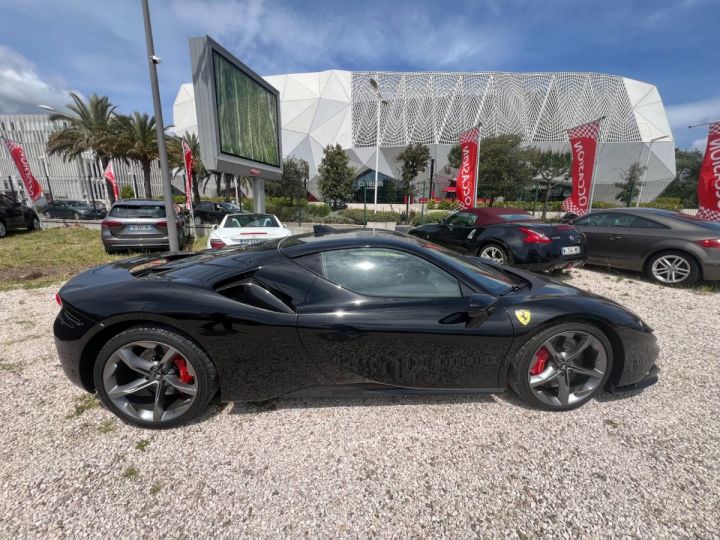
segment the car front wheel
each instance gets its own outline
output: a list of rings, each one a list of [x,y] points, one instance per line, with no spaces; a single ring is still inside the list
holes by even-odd
[[[647,272],[650,278],[661,284],[674,286],[691,285],[698,281],[700,274],[700,270],[696,261],[690,256],[684,253],[677,251],[655,254],[647,263]]]
[[[147,326],[131,328],[117,335],[105,345],[98,356],[94,369],[94,379],[97,391],[105,407],[127,423],[144,428],[170,428],[189,422],[203,411],[218,389],[216,369],[205,353],[190,340],[176,333],[160,327]]]
[[[6,237],[7,231],[5,224],[1,221],[0,222],[0,238]]]
[[[538,333],[527,341],[516,354],[511,366],[510,385],[526,402],[534,407],[557,411],[573,409],[582,405],[599,393],[605,385],[611,372],[613,359],[612,348],[605,334],[594,326],[579,322],[572,322],[559,325]]]

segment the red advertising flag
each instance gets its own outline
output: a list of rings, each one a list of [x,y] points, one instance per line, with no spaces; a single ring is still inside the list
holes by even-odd
[[[20,174],[26,191],[30,197],[33,203],[37,202],[43,195],[42,189],[39,183],[34,177],[29,166],[28,160],[22,147],[16,142],[8,139],[4,139],[5,144]]]
[[[186,171],[185,189],[186,199],[185,206],[187,210],[192,210],[192,185],[193,163],[193,157],[191,149],[185,140],[186,139],[182,139],[182,148],[184,157],[185,173]]]
[[[710,124],[706,151],[701,168],[698,186],[698,193],[699,209],[697,216],[707,220],[720,221],[720,122],[715,122]]]
[[[593,176],[598,137],[600,128],[600,121],[598,120],[568,130],[572,154],[572,165],[571,169],[572,179],[572,195],[562,202],[562,210],[581,216],[587,213],[590,209]]]
[[[114,176],[114,170],[113,172],[112,162],[109,162],[104,172],[103,177],[110,183],[112,187],[115,200],[119,200],[119,194],[118,185],[116,180]]]
[[[475,191],[478,154],[479,126],[461,133],[460,138],[461,151],[462,159],[461,166],[458,172],[456,183],[456,200],[460,203],[463,208],[473,208],[475,205],[476,195]]]

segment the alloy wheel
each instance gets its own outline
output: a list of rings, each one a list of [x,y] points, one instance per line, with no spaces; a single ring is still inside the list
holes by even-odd
[[[195,217],[194,220],[195,225],[198,226],[202,225],[202,219],[199,217]]]
[[[485,258],[500,263],[505,264],[505,255],[501,249],[495,246],[487,246],[481,250],[480,255],[481,258]]]
[[[32,229],[35,230],[39,230],[40,228],[40,222],[38,218],[36,217],[34,217],[32,223]]]
[[[0,237],[4,237],[6,235],[7,231],[5,226],[1,221],[0,224]]]
[[[676,255],[665,255],[655,260],[651,267],[651,272],[656,279],[661,282],[671,284],[676,284],[685,280],[691,272],[690,263],[683,257]]]
[[[176,349],[163,343],[152,341],[139,341],[124,345],[111,354],[103,370],[102,379],[105,393],[115,406],[125,415],[144,422],[163,423],[178,417],[187,411],[195,400],[198,390],[196,373],[190,361]]]
[[[573,405],[593,394],[603,382],[608,366],[608,355],[604,346],[598,338],[587,332],[578,330],[562,332],[546,340],[535,353],[528,369],[528,380],[531,391],[541,402],[555,407]]]

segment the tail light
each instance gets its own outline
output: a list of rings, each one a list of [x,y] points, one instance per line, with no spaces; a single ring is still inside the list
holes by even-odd
[[[118,227],[122,225],[122,223],[118,221],[108,220],[104,220],[101,224],[102,228],[105,228]]]
[[[210,245],[212,249],[215,249],[225,247],[226,245],[222,240],[218,239],[211,239],[210,241]]]
[[[702,247],[707,248],[720,248],[720,238],[716,238],[714,239],[709,239],[699,240],[695,242]]]
[[[58,292],[57,294],[56,292],[55,296],[55,300],[59,307],[60,306],[62,309],[62,300]]]
[[[522,239],[524,243],[535,244],[547,244],[552,243],[552,240],[545,235],[541,233],[531,229],[523,227],[517,228],[526,236]]]
[[[156,224],[157,227],[167,228],[167,221],[158,221]]]

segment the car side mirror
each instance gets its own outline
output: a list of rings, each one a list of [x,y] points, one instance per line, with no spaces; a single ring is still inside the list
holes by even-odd
[[[469,298],[468,312],[467,310],[468,318],[466,325],[468,327],[473,327],[478,326],[484,322],[495,310],[497,303],[497,298],[491,295],[484,293],[475,293]]]
[[[220,225],[217,224],[213,225],[213,230],[217,230],[219,226]]]

